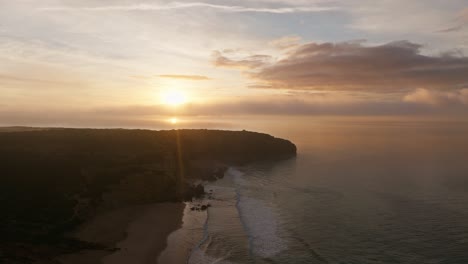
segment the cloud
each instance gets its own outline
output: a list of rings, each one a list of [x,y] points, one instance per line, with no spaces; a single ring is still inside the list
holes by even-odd
[[[458,31],[462,29],[463,27],[463,25],[455,25],[457,26],[453,26],[436,31],[440,33],[445,33]]]
[[[177,119],[190,121],[187,125],[199,126],[201,121],[211,120],[219,125],[228,125],[230,117],[251,116],[380,116],[430,115],[437,114],[468,114],[468,107],[448,108],[436,108],[431,105],[412,102],[404,102],[400,101],[384,102],[376,100],[359,101],[345,100],[335,100],[332,95],[323,94],[311,100],[297,97],[287,98],[262,99],[228,100],[206,104],[189,104],[177,110]],[[60,111],[43,109],[20,110],[16,109],[0,109],[0,126],[21,125],[49,126],[96,127],[144,127],[159,128],[170,125],[167,120],[175,115],[173,110],[161,105],[130,105],[124,106],[77,109],[68,109]]]
[[[438,56],[425,55],[421,53],[422,45],[406,41],[399,41],[375,46],[365,46],[360,42],[324,43],[310,43],[299,46],[292,52],[288,53],[286,57],[278,61],[255,65],[257,70],[248,72],[249,76],[258,83],[276,88],[349,91],[386,92],[402,92],[414,89],[416,87],[424,87],[432,89],[451,89],[468,87],[468,57],[449,53]],[[220,56],[221,60],[235,65],[252,63],[252,59],[240,60],[233,62],[226,58]]]
[[[143,75],[130,75],[129,77],[136,79],[146,80],[150,78],[151,78],[151,77]]]
[[[264,13],[283,14],[303,12],[319,12],[335,10],[337,7],[327,6],[300,6],[278,7],[252,7],[232,5],[223,5],[200,2],[190,2],[186,3],[178,2],[174,2],[166,4],[144,4],[122,5],[96,6],[78,7],[56,6],[38,8],[42,11],[121,11],[158,11],[182,9],[193,8],[209,8],[225,12],[238,13],[243,13],[247,12],[256,13]]]
[[[459,16],[460,20],[465,21],[463,22],[468,23],[468,8],[466,8],[461,11]]]
[[[297,36],[287,36],[280,38],[269,42],[269,45],[276,48],[281,49],[287,49],[297,47],[301,41],[302,40],[301,37]]]
[[[261,67],[267,64],[272,58],[271,56],[267,55],[252,55],[245,57],[241,59],[234,59],[226,57],[224,54],[218,51],[214,51],[212,55],[213,60],[213,64],[218,67],[234,68],[243,69],[253,69]]]
[[[154,118],[134,116],[130,117],[125,116],[97,115],[91,113],[73,112],[57,112],[41,112],[41,114],[30,112],[0,112],[0,127],[17,126],[57,127],[73,127],[78,128],[82,127],[103,128],[125,128],[148,129],[163,129],[186,128],[207,128],[216,129],[223,128],[225,129],[234,128],[232,124],[226,120],[205,120],[191,119],[187,122],[186,118],[178,118],[179,122],[176,128],[170,121],[168,116],[161,116]],[[74,118],[70,118],[70,115],[74,115]]]
[[[384,1],[362,0],[352,1],[344,0],[340,2],[340,6],[351,16],[351,20],[348,26],[353,29],[360,30],[376,34],[397,34],[402,36],[411,34],[417,36],[423,36],[430,32],[434,32],[437,29],[446,24],[449,19],[461,8],[466,6],[463,0],[452,0],[448,6],[446,2],[435,0],[413,1],[398,0]]]
[[[158,75],[158,77],[165,78],[175,79],[192,80],[196,81],[197,80],[211,80],[213,79],[206,76],[198,75],[188,75],[170,74],[165,74],[163,75]]]
[[[25,77],[21,77],[9,75],[0,74],[0,83],[9,83],[13,82],[28,83],[33,83],[38,84],[36,83],[47,84],[73,84],[70,82],[63,81],[57,80],[50,80],[31,78]]]
[[[93,107],[84,105],[80,108],[72,107],[59,110],[52,107],[30,108],[19,108],[12,106],[0,105],[0,126],[23,125],[47,126],[90,127],[102,127],[169,128],[173,128],[167,120],[175,115],[181,121],[180,125],[184,127],[209,127],[226,128],[230,126],[230,120],[235,120],[241,117],[268,116],[410,116],[414,115],[425,116],[439,115],[444,116],[459,116],[463,118],[468,114],[468,89],[461,89],[454,92],[445,93],[424,89],[418,89],[397,100],[382,100],[382,98],[356,98],[350,94],[346,95],[341,92],[321,92],[291,91],[287,94],[264,97],[259,97],[227,98],[205,103],[190,103],[180,106],[175,113],[173,108],[162,105],[126,105]]]
[[[437,32],[442,33],[446,33],[459,31],[465,28],[468,24],[468,8],[465,8],[458,14],[455,20],[455,23],[451,26],[437,31]]]
[[[421,104],[425,104],[435,106],[443,106],[464,105],[468,105],[468,90],[467,88],[454,91],[446,92],[437,91],[420,88],[404,96],[403,100],[406,102]]]

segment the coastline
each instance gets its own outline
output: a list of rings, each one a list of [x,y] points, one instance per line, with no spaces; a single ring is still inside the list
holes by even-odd
[[[181,203],[188,200],[206,198],[203,183],[222,178],[227,168],[226,164],[240,165],[261,161],[274,161],[295,155],[296,147],[290,141],[257,132],[210,130],[202,129],[161,131],[106,129],[76,129],[58,128],[50,129],[1,133],[0,139],[4,147],[0,154],[6,160],[2,165],[2,170],[11,172],[1,186],[12,202],[4,205],[5,216],[2,234],[5,239],[0,249],[0,258],[20,263],[42,262],[70,264],[91,263],[128,263],[127,258],[132,263],[155,263],[171,240],[177,246],[180,239],[169,237],[175,230],[182,229],[178,234],[191,231],[189,218],[202,219],[195,224],[205,223],[209,204]],[[179,249],[175,256],[179,259],[189,254],[193,248],[185,244],[184,255]],[[169,253],[165,253],[160,262],[167,263],[172,261]],[[22,194],[26,186],[31,199],[25,200]],[[50,186],[61,186],[51,190]],[[201,231],[192,237],[199,237]],[[178,203],[162,204],[169,201]],[[170,248],[166,252],[174,252]]]
[[[184,263],[188,262],[193,252],[203,239],[205,233],[205,229],[208,217],[208,209],[204,210],[191,210],[195,207],[198,207],[202,204],[207,204],[208,200],[205,198],[198,199],[191,202],[187,202],[184,211],[182,226],[167,237],[167,246],[159,255],[156,263],[161,264]]]
[[[85,241],[104,245],[109,248],[115,248],[115,251],[103,250],[88,250],[60,256],[56,259],[61,263],[66,264],[92,264],[96,263],[112,264],[135,263],[156,263],[158,257],[166,248],[169,235],[182,227],[182,221],[185,207],[185,203],[156,203],[154,204],[135,206],[113,210],[99,214],[89,221],[83,224],[74,235],[77,238]]]

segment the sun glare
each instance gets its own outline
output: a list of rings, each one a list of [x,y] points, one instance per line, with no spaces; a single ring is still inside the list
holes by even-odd
[[[173,106],[177,106],[186,103],[187,99],[185,94],[183,92],[176,90],[170,90],[172,91],[168,91],[162,94],[162,102],[165,104]]]
[[[170,117],[169,122],[172,124],[177,124],[178,123],[178,119],[175,117],[171,118]]]

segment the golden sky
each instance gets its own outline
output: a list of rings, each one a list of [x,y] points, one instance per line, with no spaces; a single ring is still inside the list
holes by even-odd
[[[118,0],[112,1],[30,0],[0,1],[0,125],[53,125],[92,126],[99,124],[120,124],[124,126],[138,126],[159,119],[172,121],[200,117],[216,119],[239,116],[367,116],[407,116],[411,115],[464,116],[468,113],[468,27],[468,3],[464,0],[438,1],[433,0],[407,1],[336,0],[142,1]]]

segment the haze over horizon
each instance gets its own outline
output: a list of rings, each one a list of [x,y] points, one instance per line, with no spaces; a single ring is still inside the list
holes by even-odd
[[[337,118],[350,116],[403,119],[408,118],[463,120],[468,111],[468,4],[465,0],[431,1],[305,0],[203,1],[82,1],[32,0],[14,1],[0,0],[0,125],[139,127],[170,127],[181,121],[207,127],[220,127],[229,118],[239,119],[270,116],[303,117],[331,116]]]
[[[468,0],[79,0],[0,0],[0,213],[0,262],[10,263],[199,264],[341,263],[460,264],[468,262]]]

